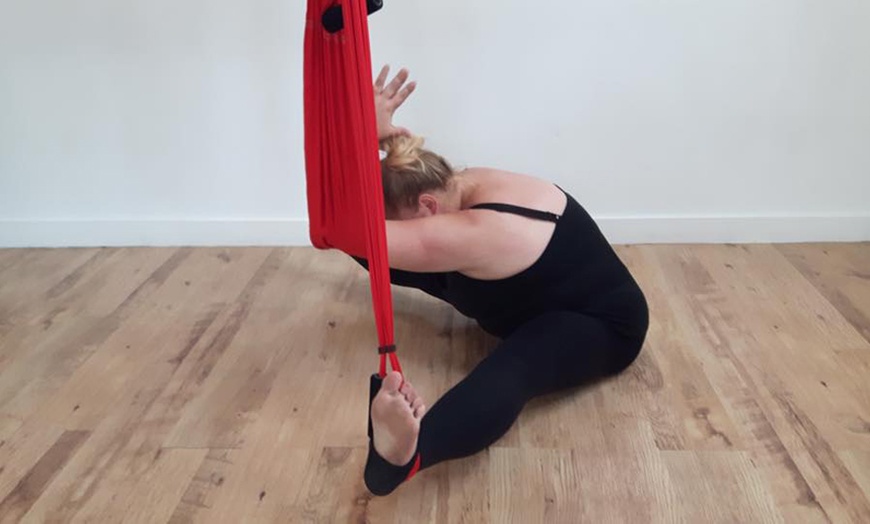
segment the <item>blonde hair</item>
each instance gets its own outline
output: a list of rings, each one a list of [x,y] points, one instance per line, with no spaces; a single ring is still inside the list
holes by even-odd
[[[442,157],[424,148],[424,141],[421,137],[395,136],[381,142],[381,149],[386,152],[386,156],[381,162],[386,212],[388,216],[396,216],[401,208],[416,208],[418,197],[426,191],[445,190],[454,173],[452,166]]]

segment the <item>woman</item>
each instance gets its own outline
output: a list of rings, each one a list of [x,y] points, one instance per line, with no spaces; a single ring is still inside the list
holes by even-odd
[[[553,184],[532,177],[488,168],[476,168],[455,172],[444,158],[422,147],[422,140],[393,125],[391,116],[415,89],[404,69],[385,87],[388,71],[385,66],[375,83],[378,130],[386,156],[382,161],[387,223],[388,250],[393,284],[418,288],[450,304],[501,340],[501,344],[466,377],[428,410],[411,385],[396,372],[387,376],[371,408],[373,435],[364,476],[368,487],[375,495],[387,495],[421,468],[477,453],[496,441],[511,427],[525,404],[534,397],[574,387],[621,372],[635,360],[643,344],[648,326],[648,308],[642,291],[586,211],[572,197]]]

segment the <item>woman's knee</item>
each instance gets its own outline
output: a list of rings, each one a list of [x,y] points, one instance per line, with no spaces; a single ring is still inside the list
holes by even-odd
[[[618,349],[615,353],[613,361],[613,374],[621,373],[632,365],[638,358],[644,346],[648,333],[650,317],[648,303],[642,291],[638,287],[634,296],[632,309],[634,313],[626,329],[621,329],[622,335],[617,345]]]
[[[610,371],[610,375],[616,375],[621,373],[627,369],[636,361],[640,354],[644,344],[643,339],[640,340],[628,341],[619,344],[613,355],[612,364]]]

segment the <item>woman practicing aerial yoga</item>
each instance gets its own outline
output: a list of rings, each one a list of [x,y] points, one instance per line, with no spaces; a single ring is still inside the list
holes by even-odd
[[[393,114],[415,89],[404,69],[388,84],[388,68],[383,69],[374,84],[378,138],[385,155],[381,162],[391,283],[416,288],[447,302],[501,340],[499,345],[466,377],[429,408],[399,372],[388,373],[370,408],[373,433],[364,475],[368,488],[377,495],[388,494],[418,471],[447,460],[470,456],[488,447],[508,431],[527,402],[535,397],[582,385],[623,371],[638,357],[648,329],[648,307],[642,291],[587,212],[572,196],[548,181],[492,168],[453,169],[444,158],[424,148],[422,139],[392,124]],[[368,261],[355,257],[365,267]]]

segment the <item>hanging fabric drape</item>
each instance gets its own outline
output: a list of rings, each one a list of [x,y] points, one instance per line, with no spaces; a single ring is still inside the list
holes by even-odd
[[[338,3],[334,0],[308,0],[305,36],[304,63],[305,144],[307,191],[311,242],[319,249],[339,249],[349,254],[367,259],[375,320],[377,327],[380,358],[379,377],[386,375],[387,357],[393,369],[402,372],[395,353],[392,302],[386,239],[384,201],[380,167],[366,0],[342,0],[343,28],[333,34],[325,29],[323,16],[331,7],[333,15]]]

